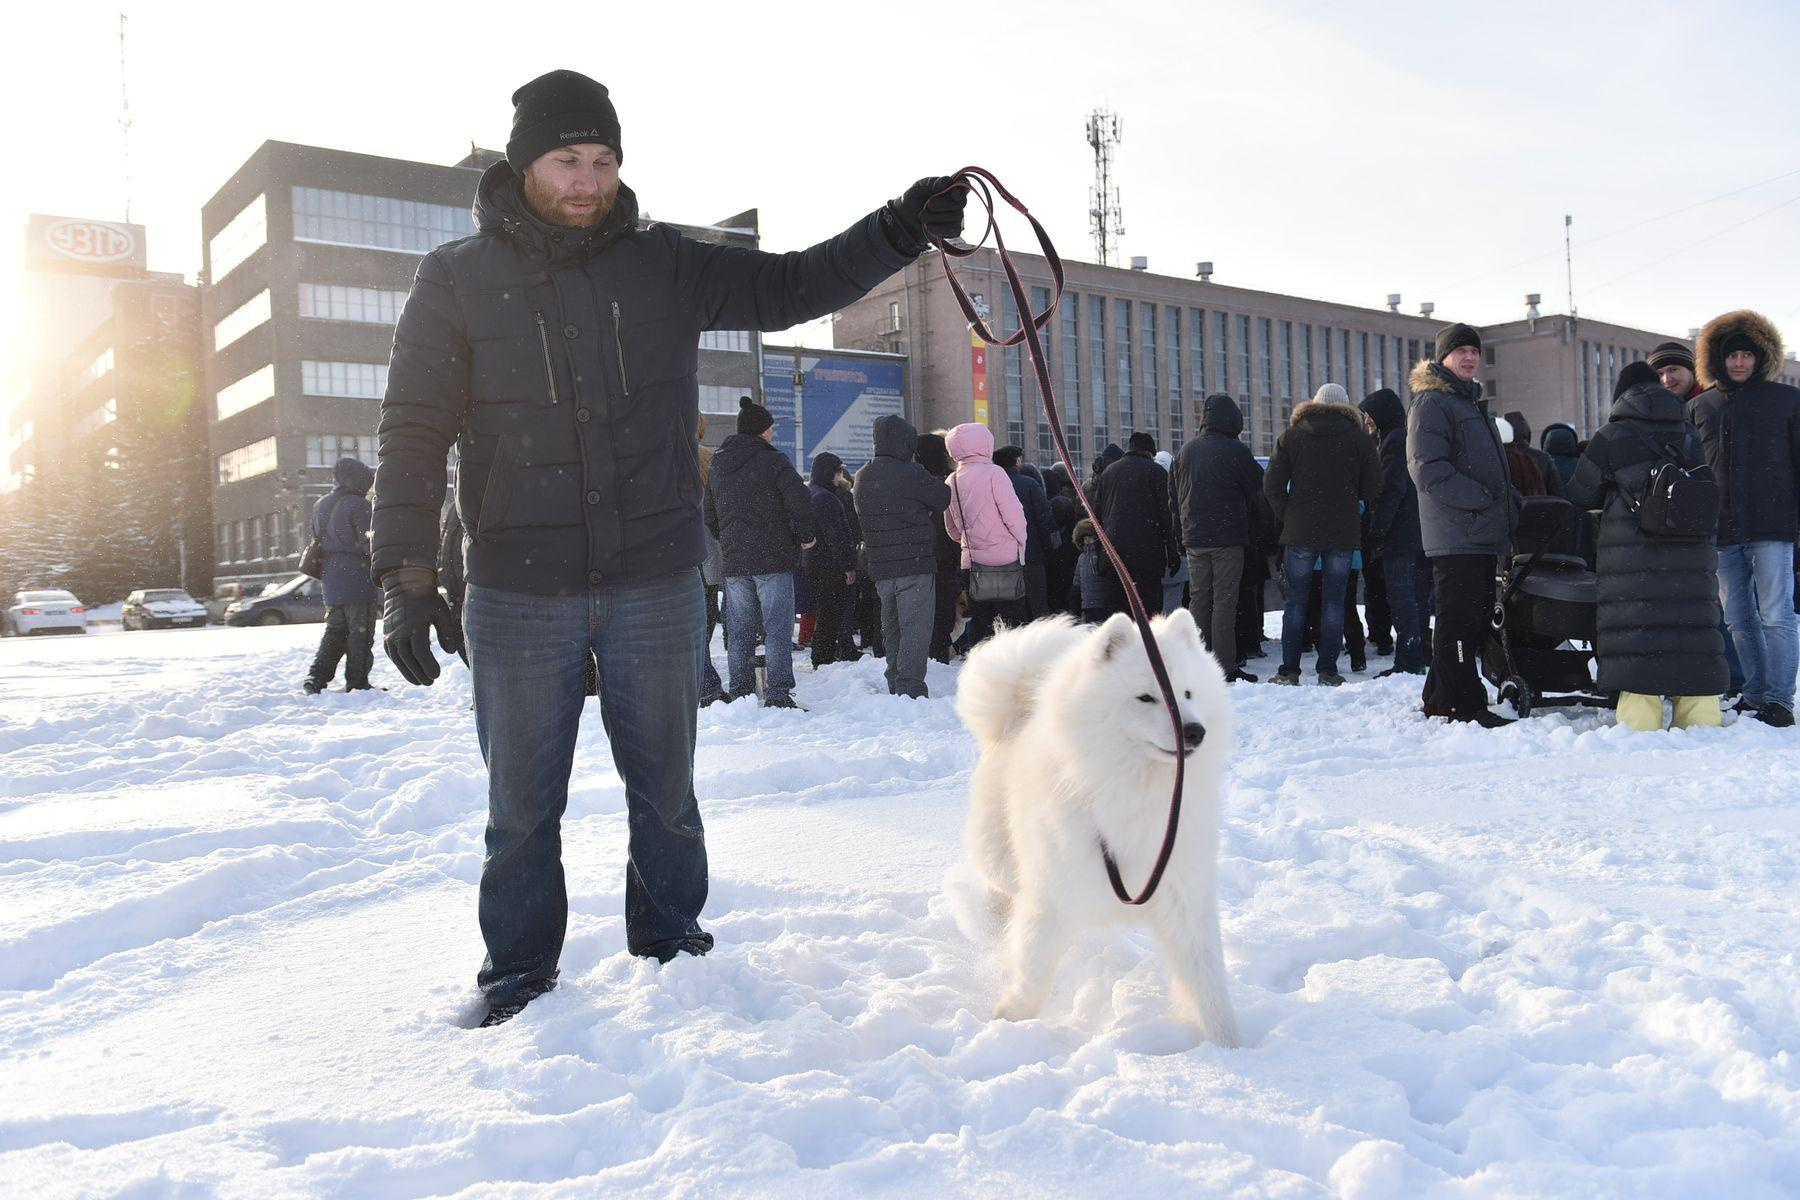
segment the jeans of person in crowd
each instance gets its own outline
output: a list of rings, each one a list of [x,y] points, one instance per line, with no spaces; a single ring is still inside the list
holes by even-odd
[[[1729,677],[1728,691],[1740,695],[1744,689],[1745,679],[1743,668],[1729,626],[1722,614],[1718,628],[1722,640]],[[1721,604],[1721,615],[1725,610]]]
[[[1621,691],[1616,704],[1617,719],[1619,724],[1636,731],[1647,732],[1661,730],[1663,714],[1663,697]],[[1670,727],[1676,729],[1695,727],[1720,727],[1723,723],[1719,696],[1684,696],[1672,697],[1673,709]]]
[[[853,589],[845,580],[841,570],[807,568],[806,575],[815,598],[816,619],[811,638],[811,662],[815,669],[838,661],[844,624],[850,616],[850,607],[854,599]]]
[[[925,678],[927,660],[934,629],[936,578],[933,574],[918,574],[875,581],[875,588],[880,601],[881,633],[886,652],[886,678],[889,694],[923,699],[928,696]]]
[[[1795,613],[1795,546],[1785,541],[1760,541],[1719,547],[1719,583],[1725,618],[1735,643],[1744,677],[1743,697],[1755,706],[1773,703],[1794,710],[1796,675],[1800,665],[1800,630]]]
[[[340,661],[344,661],[347,690],[367,689],[373,660],[372,647],[379,606],[374,604],[332,606],[328,610],[324,631],[309,671],[310,681],[322,690],[334,678]]]
[[[714,632],[721,622],[721,616],[718,589],[703,585],[706,621],[705,635],[700,655],[699,704],[704,705],[718,699],[723,693],[723,684],[711,656],[711,645]]]
[[[1415,672],[1426,670],[1426,660],[1423,647],[1423,612],[1418,601],[1415,556],[1409,553],[1385,554],[1378,560],[1384,587],[1385,606],[1390,615],[1393,631],[1394,668],[1402,671]],[[1367,578],[1372,587],[1375,575],[1372,571]]]
[[[795,685],[792,664],[795,605],[793,574],[787,571],[760,575],[726,577],[729,694],[734,698],[755,694],[755,650],[759,626],[763,632],[766,672],[762,703],[790,696]]]
[[[1380,556],[1372,556],[1365,551],[1363,558],[1364,617],[1366,621],[1368,642],[1376,654],[1392,654],[1394,624],[1386,588],[1384,559]]]
[[[963,636],[966,648],[971,650],[992,635],[997,621],[1007,628],[1018,628],[1031,620],[1028,598],[1022,597],[1016,600],[1004,602],[984,601],[971,603],[969,621]]]
[[[1163,593],[1161,584],[1162,568],[1158,566],[1148,567],[1127,562],[1127,567],[1131,572],[1130,581],[1147,614],[1152,616],[1160,614]],[[1108,607],[1112,612],[1129,614],[1131,610],[1124,586],[1103,557],[1101,574],[1105,587]]]
[[[1184,592],[1189,590],[1190,572],[1187,556],[1183,554],[1176,569],[1165,573],[1162,580],[1163,594],[1162,613],[1171,613],[1182,607],[1184,602]]]
[[[1042,562],[1024,564],[1025,597],[1031,620],[1036,620],[1049,614],[1048,587],[1046,567]]]
[[[942,663],[949,663],[953,656],[952,635],[955,625],[957,603],[963,590],[962,576],[957,569],[941,570],[935,575],[934,594],[934,615],[928,656]]]
[[[1480,655],[1488,629],[1494,600],[1496,560],[1494,555],[1450,555],[1431,559],[1433,574],[1435,629],[1428,673],[1422,691],[1421,702],[1425,715],[1469,717],[1488,708],[1487,692],[1479,674]]]
[[[705,620],[698,571],[690,570],[647,583],[596,588],[575,597],[528,595],[469,585],[465,613],[479,744],[489,775],[489,813],[477,911],[488,955],[476,981],[491,1005],[507,1003],[524,984],[555,978],[568,917],[560,831],[585,697],[584,679],[591,654],[599,663],[601,720],[626,794],[629,836],[625,891],[627,947],[641,956],[682,938],[712,942],[697,923],[709,889],[704,832],[692,784],[700,652]]]
[[[1190,609],[1203,640],[1228,676],[1237,670],[1237,624],[1241,582],[1246,548],[1241,546],[1193,548],[1188,550]]]
[[[1318,643],[1317,672],[1322,675],[1337,673],[1339,654],[1342,648],[1344,625],[1343,597],[1352,559],[1352,551],[1291,546],[1284,549],[1285,604],[1282,625],[1282,671],[1298,672],[1306,630],[1310,585],[1315,572],[1315,561],[1320,562],[1320,635]]]

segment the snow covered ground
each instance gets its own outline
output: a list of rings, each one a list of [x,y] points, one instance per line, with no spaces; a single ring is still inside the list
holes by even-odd
[[[1680,734],[1632,735],[1601,714],[1545,715],[1495,733],[1422,720],[1414,680],[1356,680],[1346,689],[1235,687],[1241,743],[1227,801],[1221,865],[1226,955],[1247,1048],[1213,1049],[1167,1016],[1165,978],[1147,940],[1099,941],[1067,959],[1044,1020],[991,1022],[999,975],[958,844],[972,749],[951,708],[955,672],[933,665],[928,703],[885,697],[875,661],[799,673],[804,714],[731,706],[702,712],[697,781],[711,846],[713,955],[657,967],[622,953],[623,798],[595,713],[585,729],[564,836],[573,912],[561,987],[504,1028],[471,1031],[484,783],[461,666],[430,690],[408,688],[380,663],[388,693],[302,697],[296,687],[320,629],[311,627],[137,633],[0,643],[0,1194],[26,1196],[1270,1196],[1785,1196],[1800,1193],[1800,737],[1751,722]]]

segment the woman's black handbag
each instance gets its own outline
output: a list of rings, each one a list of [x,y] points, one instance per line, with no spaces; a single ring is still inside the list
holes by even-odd
[[[1699,477],[1682,465],[1678,454],[1667,445],[1659,445],[1640,432],[1636,436],[1666,460],[1652,467],[1642,500],[1635,499],[1621,487],[1620,491],[1629,507],[1635,512],[1642,532],[1657,537],[1696,539],[1712,535],[1716,530],[1721,504],[1720,490],[1713,480]]]
[[[971,559],[967,589],[969,600],[973,603],[1009,603],[1023,598],[1025,594],[1024,567],[1022,563],[991,565],[976,563]],[[961,505],[955,482],[951,485],[965,537],[969,535],[968,526]]]

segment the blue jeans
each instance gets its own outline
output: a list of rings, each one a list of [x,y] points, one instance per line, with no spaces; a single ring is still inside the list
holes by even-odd
[[[1309,588],[1316,560],[1322,560],[1320,626],[1317,665],[1319,674],[1336,674],[1338,656],[1342,648],[1344,628],[1344,603],[1354,551],[1348,550],[1327,550],[1290,546],[1284,548],[1285,603],[1282,627],[1282,671],[1298,673],[1307,626]]]
[[[727,576],[726,581],[727,603],[726,633],[730,695],[737,697],[755,694],[754,653],[759,623],[764,635],[766,682],[762,702],[790,697],[793,689],[792,642],[795,612],[793,575],[790,571],[754,576]]]
[[[689,937],[711,944],[697,923],[709,889],[704,833],[692,784],[700,655],[705,622],[699,573],[688,571],[648,583],[597,588],[584,595],[562,597],[522,594],[469,585],[464,611],[480,746],[489,774],[489,811],[478,915],[488,954],[477,981],[491,1004],[507,1003],[522,985],[555,977],[566,928],[568,908],[559,834],[585,697],[585,672],[590,649],[598,661],[601,719],[626,793],[629,839],[625,892],[627,947],[633,954],[654,954],[658,947]]]
[[[1794,610],[1794,544],[1776,541],[1760,541],[1719,547],[1719,583],[1725,618],[1735,644],[1744,675],[1743,698],[1752,705],[1777,704],[1793,711],[1797,671],[1800,667],[1800,635]]]
[[[1425,671],[1427,664],[1423,646],[1423,617],[1418,595],[1416,566],[1419,555],[1412,552],[1382,555],[1382,564],[1385,593],[1395,634],[1394,668],[1403,671]]]

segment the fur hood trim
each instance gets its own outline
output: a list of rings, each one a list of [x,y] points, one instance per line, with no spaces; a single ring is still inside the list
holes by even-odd
[[[1759,313],[1746,309],[1725,313],[1708,322],[1697,340],[1695,353],[1696,373],[1703,387],[1718,387],[1726,378],[1721,347],[1732,334],[1743,334],[1757,345],[1760,356],[1759,370],[1755,378],[1770,382],[1778,378],[1782,368],[1784,351],[1779,334],[1773,322]]]
[[[1412,392],[1416,394],[1428,391],[1441,391],[1443,386],[1430,369],[1436,364],[1431,358],[1420,361],[1413,369],[1409,377],[1409,385]]]
[[[1306,401],[1295,408],[1290,417],[1290,426],[1299,425],[1302,420],[1308,417],[1335,413],[1346,417],[1360,425],[1361,414],[1354,405],[1347,403],[1341,404],[1315,400]]]

